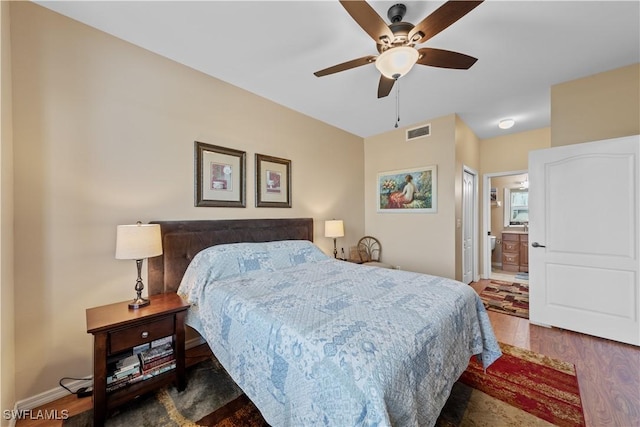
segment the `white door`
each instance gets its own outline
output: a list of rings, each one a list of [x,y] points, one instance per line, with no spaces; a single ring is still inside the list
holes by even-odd
[[[640,236],[640,136],[635,136],[560,147],[530,152],[529,169],[530,227],[529,236],[530,322],[553,326],[640,346],[640,258],[638,253]]]
[[[476,194],[475,175],[468,170],[464,170],[463,175],[463,184],[462,213],[463,217],[462,222],[462,264],[463,268],[462,281],[468,284],[474,280],[475,253],[475,212],[476,208],[475,204],[477,199]]]

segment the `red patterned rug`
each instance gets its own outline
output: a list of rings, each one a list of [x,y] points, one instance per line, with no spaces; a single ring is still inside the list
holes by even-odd
[[[523,410],[539,419],[557,426],[585,426],[584,414],[574,365],[527,350],[500,343],[504,355],[484,372],[482,366],[473,357],[467,369],[462,375],[459,382],[511,406]],[[533,425],[528,422],[520,425]]]
[[[528,284],[516,283],[498,280],[491,280],[490,284],[485,287],[480,293],[480,297],[484,304],[486,309],[523,318],[529,318],[529,288]]]

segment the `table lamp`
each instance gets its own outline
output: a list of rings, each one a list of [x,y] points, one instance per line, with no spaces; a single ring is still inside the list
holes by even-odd
[[[344,225],[342,220],[326,220],[325,223],[325,237],[333,238],[334,246],[334,258],[337,258],[336,237],[344,237]]]
[[[162,246],[160,228],[160,224],[143,224],[139,221],[134,225],[121,225],[117,226],[116,259],[127,259],[136,261],[137,269],[137,280],[134,288],[137,294],[135,299],[129,305],[129,309],[137,309],[149,305],[150,301],[141,296],[144,285],[141,276],[142,263],[144,259],[160,255],[162,254]]]

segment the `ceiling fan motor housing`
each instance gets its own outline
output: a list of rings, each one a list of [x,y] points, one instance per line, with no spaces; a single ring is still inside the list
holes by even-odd
[[[382,44],[378,44],[377,48],[380,53],[390,48],[398,46],[412,46],[413,44],[408,38],[409,32],[414,28],[413,24],[403,21],[407,9],[405,5],[399,3],[389,7],[387,15],[390,21],[389,28],[394,36],[394,40],[385,40]]]
[[[389,8],[388,11],[387,15],[391,23],[400,22],[401,22],[406,13],[406,6],[403,4],[395,4]]]

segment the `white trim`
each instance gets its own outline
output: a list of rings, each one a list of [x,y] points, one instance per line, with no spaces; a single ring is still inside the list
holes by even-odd
[[[464,176],[465,172],[473,176],[473,198],[472,233],[471,231],[472,237],[472,280],[477,282],[480,278],[479,267],[479,255],[478,234],[477,236],[479,222],[478,209],[479,205],[478,196],[479,191],[478,184],[478,172],[474,169],[464,165],[463,166],[462,182],[464,182]],[[462,271],[461,278],[464,278],[464,248],[462,251]],[[464,214],[465,212],[464,206],[462,206],[463,227],[464,229],[464,223],[467,219]],[[462,198],[462,203],[464,203],[464,194]],[[462,236],[464,239],[464,233],[462,232]]]
[[[20,410],[31,410],[69,395],[68,391],[62,387],[60,386],[16,402],[15,409]],[[70,390],[75,390],[81,387],[91,387],[93,383],[92,375],[84,379],[71,381],[65,384]]]
[[[62,387],[59,386],[33,396],[20,400],[15,403],[14,410],[18,411],[25,410],[32,410],[38,407],[42,406],[69,395],[68,391]],[[82,387],[93,387],[93,376],[91,375],[84,379],[71,381],[65,384],[70,390],[76,390]],[[207,342],[201,337],[196,337],[185,341],[185,349],[192,348]],[[10,419],[10,425],[11,427],[15,426],[15,419]]]

